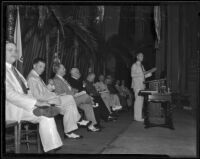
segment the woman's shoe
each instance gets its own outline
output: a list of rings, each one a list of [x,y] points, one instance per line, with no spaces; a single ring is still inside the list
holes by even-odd
[[[99,132],[100,130],[100,129],[95,127],[92,125],[87,127],[89,128],[87,130],[91,132]]]
[[[78,122],[77,121],[77,125],[80,127],[88,127],[89,124],[90,126],[91,122],[92,121],[82,120]]]
[[[75,134],[76,133],[66,133],[64,136],[64,138],[73,139],[79,139],[83,138],[83,136]]]
[[[118,105],[112,107],[113,112],[114,111],[118,111],[122,109],[122,106],[116,106]]]

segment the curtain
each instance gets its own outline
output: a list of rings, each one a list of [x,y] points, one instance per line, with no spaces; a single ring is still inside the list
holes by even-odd
[[[197,59],[197,50],[199,45],[197,42],[198,20],[198,16],[199,6],[195,4],[185,5],[187,4],[169,4],[167,5],[162,5],[161,8],[162,17],[161,36],[161,41],[160,48],[156,55],[156,67],[158,68],[157,79],[162,71],[167,71],[167,79],[170,84],[172,91],[179,93],[180,97],[181,96],[189,95],[190,105],[192,108],[196,108],[199,93],[198,92],[198,73],[197,66],[199,62],[199,59]]]

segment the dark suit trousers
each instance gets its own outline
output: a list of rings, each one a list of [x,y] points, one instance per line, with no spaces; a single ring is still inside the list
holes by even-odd
[[[101,119],[105,121],[109,120],[108,119],[109,114],[110,114],[105,104],[100,96],[93,96],[94,100],[94,102],[99,104],[99,106],[94,108],[94,111],[97,123],[101,123],[100,122]]]

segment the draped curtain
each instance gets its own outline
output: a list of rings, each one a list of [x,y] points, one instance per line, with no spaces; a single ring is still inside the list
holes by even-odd
[[[172,90],[182,95],[189,95],[190,102],[192,107],[196,107],[197,95],[198,97],[196,85],[198,84],[197,77],[197,69],[196,64],[197,66],[198,60],[196,55],[198,44],[196,43],[197,39],[196,36],[198,25],[197,26],[198,20],[198,12],[199,6],[195,4],[185,5],[187,4],[170,4],[166,5],[161,5],[161,18],[162,22],[161,31],[161,40],[160,47],[156,55],[156,66],[158,69],[157,78],[161,77],[160,76],[161,72],[166,71],[167,75],[167,79],[169,83]]]

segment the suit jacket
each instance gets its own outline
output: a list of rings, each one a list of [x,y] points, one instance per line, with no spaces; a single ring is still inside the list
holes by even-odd
[[[144,89],[145,87],[144,83],[143,82],[145,81],[145,77],[144,72],[145,71],[142,65],[138,62],[137,62],[133,64],[131,68],[132,86],[131,84],[131,86],[134,90],[139,89]]]
[[[28,92],[28,96],[27,94],[24,94],[23,90],[17,79],[13,73],[11,69],[11,65],[7,63],[6,64],[6,120],[13,120],[20,121],[23,113],[27,112],[27,111],[31,112],[34,108],[34,106],[37,101],[36,99],[32,97],[32,95],[29,90]],[[22,76],[20,72],[18,72],[18,73],[26,86],[28,89],[27,83],[23,76]]]
[[[54,92],[52,92],[48,89],[46,85],[37,73],[33,70],[32,69],[28,75],[27,79],[28,85],[34,97],[39,100],[46,101],[49,99],[54,98],[57,96]]]
[[[91,81],[90,83],[87,79],[86,82],[86,92],[92,96],[92,97],[96,96],[100,96],[100,95]]]
[[[68,95],[74,95],[74,92],[72,90],[71,84],[70,86],[69,83],[65,83],[68,81],[65,81],[56,75],[55,76],[53,79],[55,87],[55,91],[57,94],[61,94],[66,93]]]
[[[118,91],[113,84],[107,84],[107,87],[111,95],[112,94],[118,94],[119,92]]]
[[[78,90],[78,92],[80,92],[84,90],[83,85],[82,79],[81,81],[79,78],[79,80],[72,78],[74,77],[70,77],[69,76],[68,81],[72,87]]]

